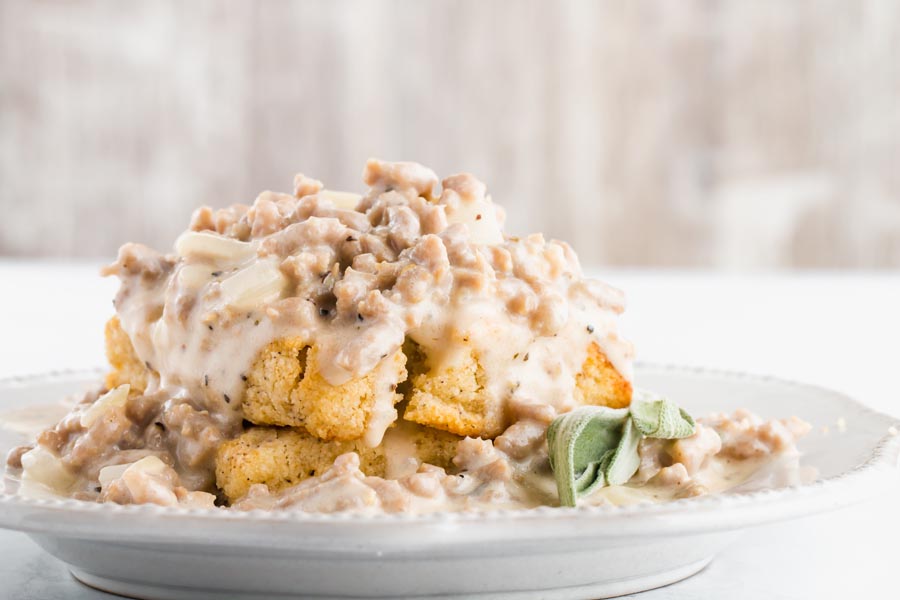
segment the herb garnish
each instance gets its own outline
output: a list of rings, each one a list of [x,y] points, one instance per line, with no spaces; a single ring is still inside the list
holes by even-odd
[[[695,433],[695,423],[691,416],[671,401],[649,392],[636,391],[629,408],[616,409],[598,406],[583,406],[557,417],[547,430],[550,463],[555,476],[561,505],[575,507],[578,498],[606,485],[623,485],[634,475],[640,464],[638,445],[643,437],[674,439],[689,437]]]

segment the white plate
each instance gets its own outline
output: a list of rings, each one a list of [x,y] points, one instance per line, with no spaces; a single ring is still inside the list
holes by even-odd
[[[665,393],[696,415],[745,407],[766,417],[800,416],[814,424],[814,431],[800,443],[803,465],[818,472],[815,483],[795,485],[789,479],[763,489],[650,505],[615,508],[541,509],[472,514],[366,517],[342,515],[317,515],[105,505],[68,500],[36,500],[0,494],[0,527],[25,531],[47,551],[69,564],[74,575],[88,585],[133,597],[159,599],[358,597],[598,598],[630,593],[671,583],[699,571],[744,528],[837,508],[872,497],[891,484],[900,452],[897,420],[874,412],[841,394],[810,386],[739,374],[643,365],[636,370],[640,386]],[[0,414],[29,405],[49,404],[98,380],[96,371],[12,379],[0,382]],[[0,452],[22,441],[22,435],[0,430]]]

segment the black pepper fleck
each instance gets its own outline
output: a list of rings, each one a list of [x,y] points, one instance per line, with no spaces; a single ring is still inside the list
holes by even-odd
[[[228,403],[230,403],[230,398],[227,394],[223,394],[225,402]]]
[[[363,321],[364,319],[363,315],[362,315],[358,313],[357,316],[358,321]]]
[[[208,327],[209,330],[212,331],[214,329],[213,326],[214,325],[209,324]]]
[[[346,238],[346,242],[352,242],[357,241],[356,238],[351,235]]]
[[[208,382],[209,380],[208,375],[204,375],[204,386],[207,386],[208,388]]]
[[[242,381],[245,381],[245,383],[248,379],[246,375],[244,374],[242,374],[241,377]]]
[[[594,326],[589,324],[586,328],[588,333],[593,333],[595,329],[594,330]]]
[[[215,271],[211,273],[212,278],[213,277],[218,277],[222,275],[222,271]]]
[[[530,354],[528,353],[527,352],[523,358],[523,362],[527,362],[529,360]]]

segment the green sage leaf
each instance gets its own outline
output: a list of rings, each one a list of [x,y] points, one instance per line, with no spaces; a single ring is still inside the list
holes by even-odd
[[[645,437],[672,439],[687,437],[695,433],[695,424],[691,416],[669,400],[648,392],[636,391],[630,407],[626,409],[615,409],[599,406],[582,406],[558,417],[548,426],[547,435],[550,462],[556,481],[561,506],[576,507],[578,498],[606,485],[622,485],[628,482],[640,467],[639,443]]]
[[[629,418],[628,409],[612,409],[607,407],[583,406],[557,417],[548,428],[547,435],[550,462],[556,478],[561,504],[565,506],[575,506],[577,497],[603,485],[604,473],[601,468],[604,458],[608,461],[618,445],[624,427]]]
[[[647,391],[639,390],[634,393],[631,404],[629,408],[633,422],[642,435],[653,438],[672,439],[678,439],[688,437],[695,433],[696,427],[693,418],[685,411],[668,399]]]
[[[642,437],[632,419],[627,419],[619,443],[604,471],[606,484],[611,485],[622,485],[628,482],[637,471],[640,465],[640,456],[638,450],[638,446]]]

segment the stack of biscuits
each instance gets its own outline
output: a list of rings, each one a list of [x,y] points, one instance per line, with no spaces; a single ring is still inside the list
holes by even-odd
[[[410,340],[369,373],[339,385],[330,385],[321,374],[317,361],[317,348],[299,339],[278,339],[262,349],[245,375],[246,387],[240,404],[245,422],[244,433],[220,446],[216,457],[216,480],[218,488],[230,503],[244,496],[253,484],[265,484],[272,492],[287,488],[324,472],[342,453],[355,452],[360,455],[361,469],[368,476],[391,477],[386,442],[370,448],[362,438],[375,409],[377,386],[389,385],[399,417],[388,432],[403,431],[405,451],[420,462],[452,470],[457,442],[466,436],[494,439],[509,425],[503,399],[494,397],[485,381],[485,374],[475,349],[463,349],[463,359],[451,365],[432,364],[424,351]],[[581,370],[576,376],[574,398],[577,403],[620,407],[629,405],[632,385],[616,370],[596,343],[591,342]],[[109,389],[127,382],[135,394],[143,393],[155,374],[139,358],[116,316],[106,326],[107,355],[112,369],[105,382]]]

